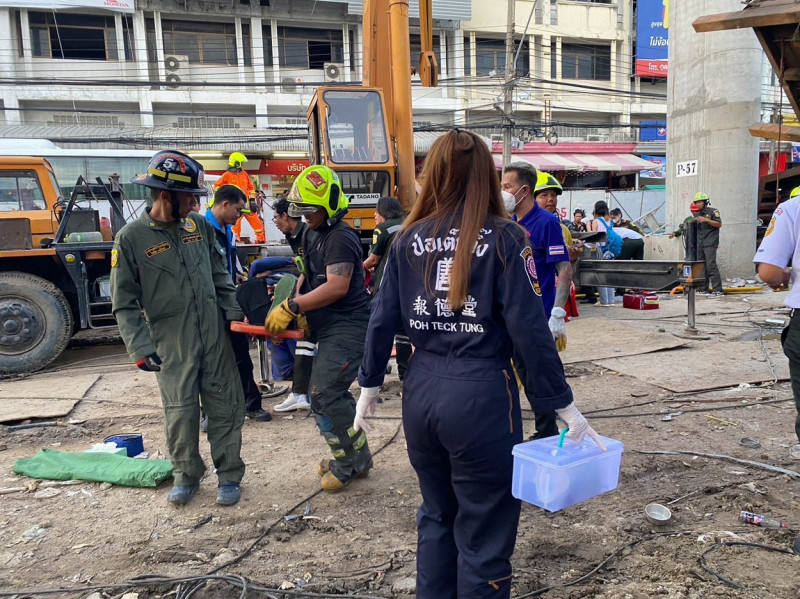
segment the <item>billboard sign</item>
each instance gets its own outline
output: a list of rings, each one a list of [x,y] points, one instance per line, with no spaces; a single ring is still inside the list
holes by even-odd
[[[650,156],[642,155],[641,158],[649,161],[655,163],[652,169],[640,171],[640,177],[645,178],[662,179],[666,179],[666,158],[663,156]]]
[[[667,137],[666,121],[640,121],[640,132],[639,141],[666,141]]]
[[[104,9],[117,12],[130,13],[135,13],[135,7],[134,0],[0,0],[0,7],[25,8],[52,10],[83,9]]]
[[[667,77],[668,71],[668,37],[669,15],[669,0],[638,0],[636,55],[636,62],[635,75],[641,77]]]

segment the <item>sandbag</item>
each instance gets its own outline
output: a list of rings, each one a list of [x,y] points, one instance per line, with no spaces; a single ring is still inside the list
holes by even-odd
[[[166,479],[172,476],[173,468],[170,460],[156,459],[135,459],[125,456],[106,453],[71,453],[42,448],[34,457],[18,459],[13,466],[14,473],[38,479],[59,480],[81,480],[97,482],[107,482],[117,485],[136,487],[155,487]]]

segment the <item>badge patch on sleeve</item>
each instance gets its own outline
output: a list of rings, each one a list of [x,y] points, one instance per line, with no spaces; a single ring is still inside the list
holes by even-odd
[[[523,259],[527,276],[534,291],[537,295],[541,296],[541,289],[538,280],[538,276],[533,254],[533,250],[529,247],[525,247],[520,254],[521,258]]]
[[[111,254],[111,266],[112,268],[117,266],[118,262],[118,250],[116,249],[112,249]]]
[[[145,253],[148,258],[151,258],[172,248],[169,242],[164,241],[148,248],[145,251]]]
[[[197,227],[196,223],[191,219],[187,218],[184,221],[182,226],[185,231],[189,233],[193,233],[196,231]]]
[[[549,246],[548,249],[548,254],[551,256],[560,255],[564,255],[564,253],[565,249],[563,245],[557,245],[553,246]]]
[[[769,236],[774,230],[775,225],[777,218],[776,216],[773,216],[765,233],[764,236],[765,237]]]
[[[203,240],[203,234],[198,232],[190,235],[186,235],[181,238],[182,243],[187,244],[191,243],[195,243]]]

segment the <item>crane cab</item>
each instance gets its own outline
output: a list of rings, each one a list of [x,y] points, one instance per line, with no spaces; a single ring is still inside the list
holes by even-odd
[[[329,167],[337,173],[340,178],[344,193],[350,198],[348,214],[345,219],[359,234],[363,242],[369,243],[375,226],[374,213],[377,201],[380,197],[396,194],[397,161],[384,106],[383,90],[376,88],[321,87],[316,90],[307,113],[309,128],[309,158],[311,164],[321,164]]]

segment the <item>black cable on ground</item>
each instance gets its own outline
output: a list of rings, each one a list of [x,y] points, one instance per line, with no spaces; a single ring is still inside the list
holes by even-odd
[[[66,595],[113,589],[127,589],[155,585],[182,585],[190,583],[185,589],[178,588],[175,599],[188,599],[210,580],[218,580],[242,587],[241,599],[247,596],[247,589],[269,594],[277,599],[278,595],[325,599],[338,599],[344,597],[352,599],[386,599],[378,596],[345,594],[347,595],[306,592],[302,591],[277,589],[260,586],[252,583],[242,576],[237,574],[217,575],[217,572],[241,562],[278,525],[284,521],[284,516],[289,515],[315,497],[324,492],[321,488],[301,500],[281,516],[256,538],[250,546],[234,559],[211,570],[205,574],[191,577],[172,578],[154,574],[147,574],[135,577],[123,583],[85,586],[77,588],[39,589],[30,590],[0,591],[0,597],[17,597],[21,599],[27,596],[62,594]],[[399,424],[392,436],[378,449],[371,455],[376,456],[393,443],[403,427]]]
[[[706,555],[720,547],[725,546],[729,547],[734,546],[749,547],[761,549],[783,554],[794,555],[794,552],[789,550],[757,543],[744,542],[740,541],[726,541],[716,543],[703,552],[699,559],[699,563],[703,570],[714,576],[721,581],[728,585],[741,590],[748,590],[747,588],[720,574],[708,566],[706,560]]]

